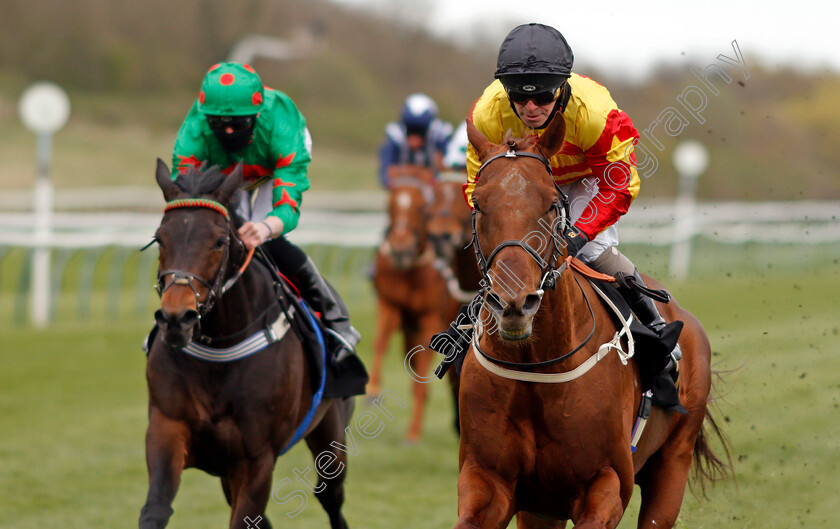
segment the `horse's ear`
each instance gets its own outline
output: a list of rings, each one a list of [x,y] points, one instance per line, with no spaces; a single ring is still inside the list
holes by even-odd
[[[239,187],[241,185],[243,173],[243,163],[241,160],[213,194],[217,201],[223,204],[228,204],[232,198],[233,194]]]
[[[543,134],[539,138],[535,149],[548,159],[561,149],[565,138],[566,126],[564,115],[559,111],[554,114],[551,122],[548,126]]]
[[[172,200],[180,193],[180,189],[174,182],[171,177],[171,173],[165,162],[159,158],[157,160],[156,179],[159,186],[163,192],[165,200],[168,202]]]
[[[469,142],[472,145],[476,152],[480,161],[484,161],[489,152],[496,146],[486,138],[474,125],[471,119],[467,119],[467,134]]]

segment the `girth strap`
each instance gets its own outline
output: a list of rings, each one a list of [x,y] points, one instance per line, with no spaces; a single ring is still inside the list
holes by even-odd
[[[280,312],[276,321],[268,328],[262,329],[236,345],[226,348],[213,348],[192,341],[181,350],[185,353],[202,360],[219,363],[238,360],[254,354],[279,341],[283,338],[290,327],[289,323],[284,312]]]

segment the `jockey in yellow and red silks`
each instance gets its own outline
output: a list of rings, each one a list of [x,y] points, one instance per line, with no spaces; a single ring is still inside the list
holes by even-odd
[[[552,119],[565,119],[566,135],[561,150],[549,159],[555,181],[570,199],[571,220],[580,236],[569,238],[568,252],[598,271],[614,276],[618,273],[634,277],[639,284],[645,284],[632,262],[617,249],[618,233],[615,225],[639,193],[640,181],[635,165],[634,145],[639,136],[629,117],[617,107],[606,88],[589,78],[572,73],[573,54],[563,35],[553,27],[532,23],[516,27],[506,37],[500,48],[495,78],[474,105],[467,119],[492,142],[502,144],[509,129],[516,138],[532,134],[541,135]],[[656,331],[663,329],[666,324],[652,300],[633,289],[618,288],[642,323]],[[464,185],[465,197],[472,208],[472,196],[480,163],[471,145],[467,152],[468,183]],[[673,352],[671,366],[681,357],[678,344]]]
[[[239,162],[243,163],[243,188],[234,198],[233,209],[245,222],[236,232],[248,249],[261,245],[272,258],[282,273],[293,282],[308,305],[318,312],[327,332],[325,336],[327,347],[336,362],[353,356],[360,334],[351,326],[347,309],[339,295],[320,274],[314,264],[301,249],[286,239],[285,235],[296,227],[299,220],[302,195],[310,186],[307,172],[311,157],[312,141],[303,116],[289,96],[280,91],[264,87],[260,77],[250,65],[237,63],[222,63],[211,67],[205,76],[199,93],[178,133],[173,150],[173,181],[181,171],[206,162],[208,166],[220,166],[225,173],[232,171]]]
[[[561,150],[549,160],[555,180],[560,185],[581,182],[589,192],[586,208],[581,211],[576,225],[591,240],[611,226],[625,213],[639,192],[640,180],[636,170],[632,144],[639,136],[628,115],[618,108],[605,87],[586,77],[573,74],[557,89],[557,100],[549,111],[535,109],[534,116],[553,115],[566,121],[566,138]],[[541,135],[551,119],[545,119],[543,124],[531,128],[519,117],[503,84],[498,79],[488,87],[472,109],[472,119],[478,130],[495,143],[502,143],[507,130],[511,130],[516,138],[531,134]],[[471,148],[468,152],[468,166],[469,180],[465,188],[466,197],[470,203],[479,164],[474,152]],[[523,104],[525,116],[530,110],[527,106],[541,106],[527,101]]]
[[[625,213],[639,192],[640,182],[635,166],[633,143],[639,136],[628,115],[618,108],[606,88],[589,78],[571,73],[571,58],[568,73],[509,74],[504,78],[507,86],[497,78],[476,102],[471,112],[471,119],[478,130],[495,143],[502,143],[508,129],[517,137],[524,137],[530,134],[541,135],[551,120],[558,117],[566,120],[566,136],[562,149],[549,160],[555,180],[560,185],[581,182],[588,195],[587,205],[580,213],[576,225],[591,240],[611,226]],[[479,163],[474,150],[470,148],[467,156],[469,179],[464,192],[470,205]],[[531,92],[515,89],[530,88]],[[557,71],[566,72],[558,66]]]

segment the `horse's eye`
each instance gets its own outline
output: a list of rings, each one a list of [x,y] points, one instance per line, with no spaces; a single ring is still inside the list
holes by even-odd
[[[213,248],[215,250],[219,250],[225,247],[228,243],[228,238],[226,237],[221,237],[215,244]]]
[[[479,204],[474,198],[473,200],[473,207],[476,212],[481,213],[481,208],[480,210]]]

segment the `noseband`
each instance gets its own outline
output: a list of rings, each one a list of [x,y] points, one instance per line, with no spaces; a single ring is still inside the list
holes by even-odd
[[[196,298],[196,307],[201,317],[210,311],[214,305],[217,298],[224,294],[236,281],[241,276],[244,266],[222,286],[222,282],[229,258],[231,237],[224,238],[224,251],[221,263],[212,284],[208,281],[188,271],[177,269],[158,271],[156,289],[161,297],[172,285],[186,285],[192,290]],[[164,210],[164,214],[173,209],[192,207],[201,207],[211,209],[223,215],[227,224],[229,234],[231,230],[230,217],[226,207],[220,203],[209,199],[197,198],[186,198],[168,202]],[[208,289],[207,297],[203,303],[200,300],[200,296],[194,284],[193,279]],[[167,276],[172,276],[172,280],[166,283]],[[239,245],[243,244],[238,239],[233,238]]]
[[[494,258],[505,247],[519,247],[526,251],[538,264],[543,274],[538,291],[541,296],[545,288],[554,289],[558,278],[566,267],[565,261],[558,268],[557,261],[561,254],[561,247],[565,247],[561,239],[567,225],[570,221],[568,198],[557,185],[553,178],[549,161],[542,155],[530,152],[517,152],[511,147],[506,153],[498,154],[485,161],[476,173],[476,181],[484,169],[492,162],[501,158],[513,158],[524,157],[537,159],[543,164],[551,177],[557,193],[557,199],[552,203],[551,208],[555,215],[548,231],[550,236],[552,249],[550,258],[546,260],[532,247],[521,240],[510,240],[504,241],[494,248],[485,259],[477,232],[477,213],[481,212],[478,203],[473,202],[472,220],[473,244],[481,274],[488,285],[492,283],[489,270]],[[545,225],[540,221],[541,226]]]

